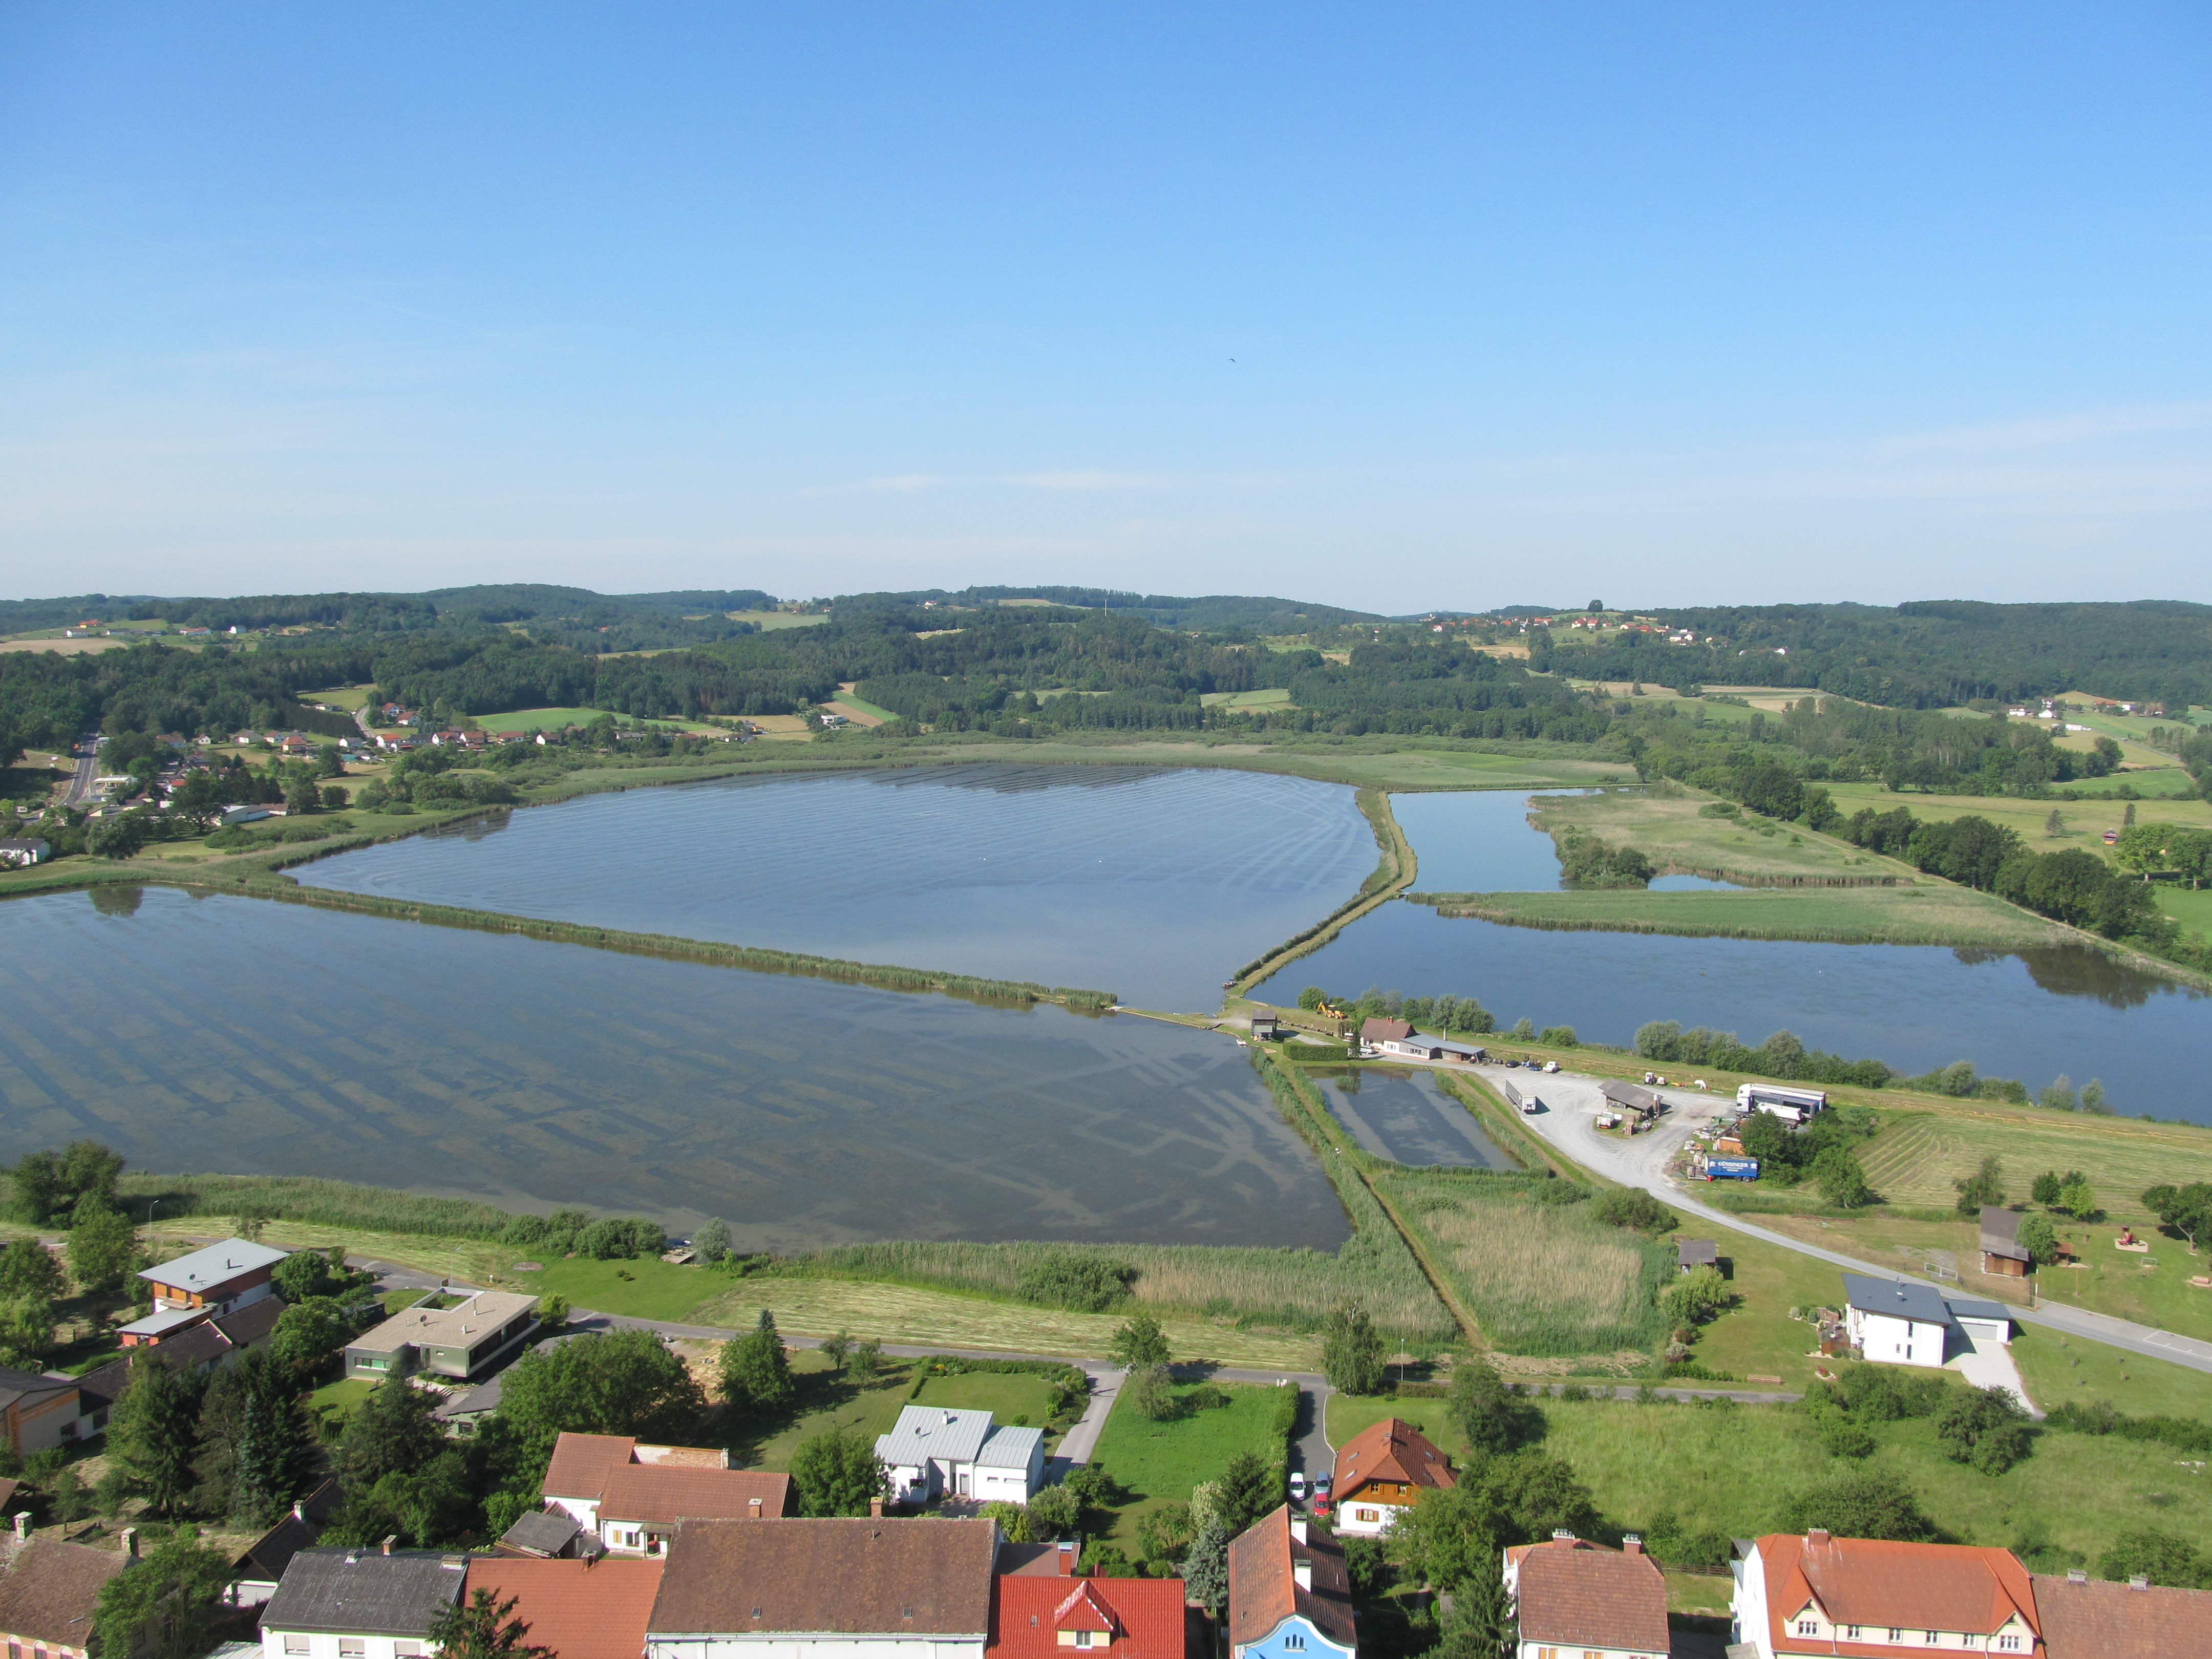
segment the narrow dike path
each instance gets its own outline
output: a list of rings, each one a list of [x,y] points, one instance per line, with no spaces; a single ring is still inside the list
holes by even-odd
[[[1417,878],[1417,856],[1390,809],[1388,791],[1361,787],[1355,799],[1373,829],[1382,855],[1370,880],[1382,878],[1379,885],[1364,890],[1313,927],[1238,970],[1226,993],[1231,999],[1248,995],[1253,988],[1289,963],[1328,944],[1343,927],[1402,894]]]

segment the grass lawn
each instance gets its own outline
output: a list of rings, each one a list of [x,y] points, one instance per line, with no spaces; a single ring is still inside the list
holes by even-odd
[[[750,1422],[725,1423],[725,1436],[733,1467],[788,1470],[792,1453],[805,1441],[823,1431],[856,1430],[872,1440],[891,1428],[911,1387],[910,1367],[893,1361],[868,1387],[858,1387],[830,1370],[828,1361],[817,1352],[804,1350],[792,1355],[792,1369],[797,1386],[797,1406],[791,1418],[769,1425]]]
[[[964,1375],[928,1377],[915,1398],[916,1403],[938,1407],[990,1411],[999,1423],[1021,1426],[1043,1426],[1048,1422],[1054,1390],[1042,1376],[1018,1374],[971,1373]]]
[[[2185,931],[2212,933],[2212,889],[2193,890],[2169,884],[2160,884],[2154,888],[2160,908],[2179,923]]]
[[[1285,688],[1269,688],[1245,692],[1219,692],[1201,694],[1201,701],[1205,706],[1235,710],[1291,707],[1290,691]]]
[[[377,1384],[362,1379],[347,1378],[318,1387],[309,1395],[307,1404],[310,1413],[319,1424],[329,1419],[337,1425],[342,1426]]]
[[[2152,1184],[2212,1181],[2212,1127],[2063,1113],[1989,1101],[1945,1101],[1937,1109],[1894,1115],[1875,1139],[1859,1148],[1860,1161],[1875,1190],[1893,1204],[1949,1208],[1955,1200],[1954,1180],[1972,1172],[1987,1154],[1999,1157],[2013,1200],[2024,1200],[2035,1174],[2078,1169],[2087,1177],[2101,1205],[2116,1218],[2142,1225],[2149,1220],[2138,1195]],[[2162,1102],[2118,1100],[2112,1103],[2122,1113],[2161,1105]],[[2049,1079],[2028,1079],[2038,1089]]]
[[[2120,829],[2127,802],[2114,800],[2027,799],[1889,792],[1877,784],[1824,784],[1846,816],[1867,806],[1882,813],[1903,805],[1922,820],[1943,821],[1973,814],[2014,829],[2031,851],[2051,851],[2080,848],[2110,856],[2100,837],[2105,829]],[[2136,805],[2138,819],[2160,821],[2199,827],[2212,827],[2212,802],[2174,799]],[[2146,795],[2175,780],[2187,794],[2188,775],[2177,769],[2169,772],[2129,773],[2124,780]],[[2106,778],[2053,787],[2060,793],[2070,788],[2104,790],[2120,780]],[[2046,836],[2045,823],[2053,809],[2060,812],[2065,832],[2056,838]]]
[[[2032,1399],[2045,1411],[2069,1400],[2086,1404],[2106,1402],[2131,1415],[2171,1415],[2203,1419],[2212,1416],[2212,1387],[2204,1374],[2172,1362],[2144,1357],[2105,1345],[2038,1328],[2016,1326],[2011,1352]]]
[[[688,1315],[694,1323],[750,1327],[763,1305],[772,1309],[781,1328],[799,1334],[829,1335],[841,1329],[888,1342],[1073,1357],[1104,1357],[1126,1313],[1090,1315],[1036,1308],[946,1291],[856,1281],[791,1278],[749,1280],[704,1302]],[[1224,1364],[1285,1370],[1316,1370],[1319,1360],[1316,1338],[1243,1330],[1200,1319],[1166,1317],[1160,1321],[1177,1358],[1204,1356]]]
[[[2070,936],[2061,927],[1985,894],[1947,884],[1864,889],[1823,888],[1686,890],[1607,890],[1469,895],[1439,907],[1442,915],[1541,927],[1675,933],[1686,936],[1790,939],[1846,943],[1914,943],[2009,948],[2049,945]]]
[[[303,702],[319,703],[350,711],[358,711],[365,706],[368,690],[374,688],[365,686],[345,686],[299,693],[299,700]]]
[[[1113,1527],[1102,1540],[1121,1548],[1133,1560],[1139,1559],[1135,1527],[1140,1515],[1174,1502],[1187,1502],[1196,1485],[1218,1477],[1236,1455],[1249,1449],[1267,1461],[1278,1457],[1285,1448],[1268,1433],[1274,1408],[1274,1390],[1262,1385],[1214,1384],[1231,1397],[1231,1405],[1154,1423],[1136,1412],[1126,1389],[1117,1399],[1092,1457],[1130,1494],[1128,1501],[1113,1511]],[[1173,1390],[1182,1399],[1200,1385],[1193,1383]]]
[[[730,1280],[723,1272],[702,1265],[673,1266],[653,1258],[623,1261],[599,1261],[580,1257],[544,1261],[540,1272],[517,1274],[510,1269],[518,1252],[508,1248],[508,1269],[501,1281],[539,1295],[556,1291],[568,1297],[573,1307],[638,1317],[686,1322],[702,1302],[729,1287]],[[757,1308],[743,1322],[748,1328],[757,1316]]]
[[[1677,796],[1626,792],[1597,795],[1539,798],[1536,828],[1551,834],[1571,824],[1616,844],[1631,843],[1647,853],[1656,863],[1695,871],[1720,870],[1743,876],[1851,878],[1887,875],[1911,881],[1917,874],[1909,866],[1851,848],[1840,841],[1795,826],[1779,825],[1765,835],[1734,818],[1703,816],[1703,809],[1716,799],[1693,791]]]

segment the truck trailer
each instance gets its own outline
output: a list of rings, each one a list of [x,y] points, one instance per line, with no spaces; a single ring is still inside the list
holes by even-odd
[[[1794,1123],[1804,1123],[1827,1105],[1826,1091],[1795,1089],[1771,1084],[1744,1084],[1738,1088],[1735,1103],[1741,1112],[1763,1111]]]
[[[1751,1181],[1759,1179],[1759,1164],[1756,1158],[1740,1157],[1718,1157],[1708,1156],[1700,1161],[1700,1174],[1708,1180],[1723,1178]]]

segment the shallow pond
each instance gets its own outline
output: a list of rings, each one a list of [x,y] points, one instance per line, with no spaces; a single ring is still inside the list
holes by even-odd
[[[1415,849],[1418,863],[1416,889],[1426,892],[1556,891],[1565,888],[1553,838],[1529,823],[1531,797],[1521,791],[1400,793],[1391,796],[1392,811]],[[1653,890],[1731,890],[1736,884],[1686,873],[1659,876],[1649,884]],[[1587,791],[1561,790],[1547,793],[1579,794]]]
[[[1375,1155],[1403,1164],[1474,1166],[1507,1170],[1519,1167],[1486,1136],[1468,1109],[1444,1091],[1432,1073],[1420,1068],[1364,1066],[1306,1069],[1322,1083],[1322,1099],[1364,1149]]]
[[[1188,1011],[1218,1009],[1223,982],[1242,964],[1317,921],[1354,893],[1376,862],[1373,836],[1346,786],[1233,770],[1007,763],[761,777],[638,789],[490,816],[465,827],[339,855],[295,872],[312,884],[596,925],[747,944],[847,959],[1110,991],[1133,1006]]]
[[[1316,1163],[1229,1039],[1137,1017],[1083,1018],[1053,1007],[1012,1010],[232,897],[192,897],[174,890],[103,889],[7,901],[0,917],[0,1160],[92,1136],[152,1170],[307,1174],[542,1208],[567,1201],[689,1225],[720,1214],[748,1249],[881,1237],[1042,1238],[1334,1247],[1348,1235],[1344,1216]]]

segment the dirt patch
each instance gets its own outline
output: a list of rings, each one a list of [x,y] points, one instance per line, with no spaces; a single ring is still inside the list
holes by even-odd
[[[824,710],[844,715],[854,725],[872,729],[885,723],[882,717],[867,712],[853,704],[840,701],[833,701],[823,705]]]
[[[0,652],[52,652],[67,654],[94,653],[125,647],[134,641],[126,639],[101,637],[81,639],[22,640],[0,641]]]

